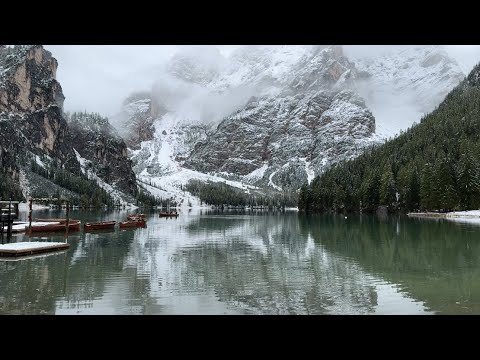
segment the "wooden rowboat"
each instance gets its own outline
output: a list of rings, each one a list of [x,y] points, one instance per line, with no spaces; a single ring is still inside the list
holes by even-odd
[[[141,221],[145,222],[145,219],[141,217],[129,216],[128,215],[127,221]]]
[[[29,232],[57,232],[66,231],[66,227],[67,229],[66,223],[60,224],[51,224],[43,226],[32,226],[28,228],[27,228]],[[80,229],[80,221],[78,220],[70,220],[68,227],[69,232],[70,231],[79,231]]]
[[[145,214],[132,214],[127,216],[128,220],[144,219],[145,218]]]
[[[160,212],[159,215],[159,217],[178,217],[179,215],[179,214],[175,212],[176,213],[166,212]]]
[[[51,219],[34,219],[34,222],[57,222],[62,223],[60,224],[66,223],[67,219],[65,218],[59,218],[57,219],[53,218]],[[70,222],[74,221],[78,221],[80,220],[70,219]]]
[[[119,225],[120,228],[131,228],[142,227],[146,227],[146,225],[145,221],[136,221],[128,220],[124,222],[120,222]]]
[[[117,221],[107,221],[107,222],[87,223],[85,223],[84,227],[84,231],[100,230],[109,229],[114,229],[116,222]]]

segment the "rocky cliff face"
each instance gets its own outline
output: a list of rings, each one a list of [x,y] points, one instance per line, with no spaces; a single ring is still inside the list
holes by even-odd
[[[44,50],[42,46],[29,46],[25,45],[2,49],[0,55],[0,116],[5,127],[5,131],[13,134],[7,143],[0,144],[3,149],[9,148],[13,151],[20,153],[30,152],[37,155],[46,155],[55,160],[59,166],[65,167],[72,172],[79,173],[79,167],[70,144],[71,139],[67,124],[63,116],[63,104],[64,98],[61,87],[56,78],[57,62],[48,51]]]
[[[107,118],[103,118],[98,114],[78,113],[74,113],[67,118],[71,133],[75,135],[72,140],[72,144],[74,148],[78,153],[80,157],[89,161],[88,168],[98,176],[105,182],[113,186],[117,189],[127,194],[135,196],[137,192],[136,180],[135,175],[132,170],[132,164],[130,159],[128,158],[127,147],[123,139],[118,135],[116,130],[110,124]]]
[[[64,98],[60,84],[56,80],[57,62],[48,51],[44,50],[42,46],[29,46],[25,45],[12,48],[3,48],[1,56],[3,69],[1,74],[2,82],[0,100],[0,104],[2,111],[20,112],[31,112],[37,110],[41,110],[51,105],[56,105],[62,109]]]
[[[122,140],[108,132],[108,127],[104,127],[92,145],[91,141],[93,128],[86,126],[81,129],[77,126],[69,127],[63,112],[64,97],[61,86],[56,79],[57,63],[56,59],[40,45],[22,45],[18,46],[0,48],[0,170],[9,176],[16,188],[21,188],[24,196],[62,194],[68,197],[79,195],[52,183],[52,171],[65,171],[74,177],[82,178],[82,167],[74,147],[78,147],[87,156],[92,156],[99,168],[99,186],[110,192],[116,191],[108,184],[109,180],[120,189],[130,194],[136,193],[135,179],[129,162],[126,158],[126,147]]]

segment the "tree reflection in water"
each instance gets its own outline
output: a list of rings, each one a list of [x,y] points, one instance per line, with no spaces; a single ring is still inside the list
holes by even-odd
[[[180,215],[178,219],[166,221],[153,214],[147,219],[147,228],[109,233],[71,235],[68,240],[71,247],[66,253],[13,262],[0,261],[0,314],[81,314],[85,313],[108,314],[224,313],[263,314],[361,314],[384,313],[424,313],[429,310],[435,313],[480,313],[479,271],[480,267],[479,227],[442,221],[396,217],[379,218],[372,216],[307,216],[295,213],[267,212],[223,212],[201,213],[193,211]],[[84,220],[125,219],[125,213],[82,214]]]

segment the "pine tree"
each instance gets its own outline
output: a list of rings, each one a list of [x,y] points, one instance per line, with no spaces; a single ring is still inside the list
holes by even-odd
[[[421,206],[423,210],[431,210],[434,208],[434,204],[437,202],[435,196],[434,192],[433,173],[432,167],[428,162],[424,167],[421,175],[420,192],[420,198]]]
[[[458,196],[456,190],[455,172],[454,171],[452,161],[446,157],[442,157],[438,163],[437,163],[435,176],[436,180],[436,189],[438,194],[437,196],[438,204],[434,207],[445,211],[449,211],[453,210],[456,206],[458,202]]]
[[[301,187],[300,191],[299,196],[298,206],[300,210],[303,210],[308,212],[310,209],[311,196],[310,191],[310,187],[306,184],[305,184]]]
[[[474,157],[472,149],[472,144],[469,143],[466,138],[463,138],[460,145],[460,151],[461,155],[458,167],[457,175],[459,206],[461,210],[466,210],[475,208],[479,205],[480,186],[478,164],[477,160]]]
[[[378,207],[379,201],[379,195],[380,177],[376,171],[373,168],[365,177],[363,181],[361,187],[363,209],[370,211],[374,211]]]
[[[392,203],[396,201],[394,179],[392,171],[390,164],[385,164],[383,168],[383,173],[380,182],[380,194],[379,192],[380,200],[380,204],[388,206],[392,205]]]
[[[409,175],[408,190],[406,198],[406,209],[410,210],[414,209],[418,209],[420,205],[420,186],[419,175],[417,171],[413,167],[408,173]]]

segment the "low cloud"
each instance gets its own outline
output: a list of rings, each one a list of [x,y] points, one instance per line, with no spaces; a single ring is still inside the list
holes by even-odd
[[[208,69],[222,68],[224,60],[240,46],[235,45],[213,46],[106,46],[46,45],[46,49],[51,51],[59,62],[57,77],[63,88],[66,97],[65,111],[92,111],[108,116],[118,113],[124,99],[133,92],[145,90],[152,91],[153,95],[170,110],[185,118],[201,121],[216,121],[241,107],[253,96],[259,95],[260,89],[246,85],[220,93],[213,92],[202,84],[197,84],[173,77],[166,70],[166,65],[176,53],[196,59]],[[420,120],[423,111],[410,106],[412,94],[404,93],[400,96],[383,89],[376,89],[372,95],[364,87],[361,92],[377,118],[379,126],[392,129],[396,131],[410,126],[414,119]],[[466,74],[480,59],[480,46],[449,45],[444,48],[461,66]],[[406,48],[410,45],[344,45],[345,55],[352,58],[375,57],[401,47]]]

